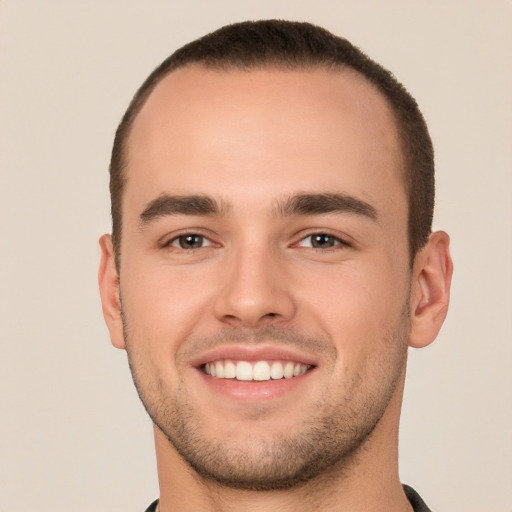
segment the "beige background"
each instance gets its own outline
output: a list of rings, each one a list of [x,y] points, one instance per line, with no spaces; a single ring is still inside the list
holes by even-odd
[[[223,24],[244,19],[278,17],[312,21],[350,39],[393,71],[417,98],[427,118],[437,151],[438,187],[436,226],[451,232],[456,269],[450,317],[433,347],[411,353],[401,432],[401,477],[420,491],[435,511],[511,512],[512,462],[512,91],[512,1],[478,1],[250,1],[114,1],[0,0],[0,172],[0,296],[0,512],[140,512],[158,494],[151,427],[133,389],[124,354],[111,348],[101,315],[96,280],[99,234],[109,230],[108,161],[114,130],[132,94],[148,73],[176,47]]]

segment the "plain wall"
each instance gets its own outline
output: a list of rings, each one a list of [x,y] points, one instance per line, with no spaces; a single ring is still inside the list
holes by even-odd
[[[416,97],[429,124],[436,149],[438,193],[435,226],[451,233],[455,266],[451,310],[438,340],[429,348],[411,352],[402,419],[400,464],[402,480],[416,487],[435,511],[511,512],[512,473],[512,2],[508,1],[292,1],[278,0],[156,1],[112,0],[106,1],[0,0],[0,447],[0,512],[140,512],[158,493],[151,424],[137,398],[123,353],[112,348],[103,321],[97,289],[98,237],[110,229],[107,167],[115,128],[133,93],[150,71],[177,47],[228,22],[275,17],[315,22],[349,39],[394,72]]]

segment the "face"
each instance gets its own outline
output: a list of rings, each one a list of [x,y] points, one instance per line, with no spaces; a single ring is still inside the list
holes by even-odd
[[[345,469],[379,426],[389,412],[403,376],[409,329],[409,299],[410,279],[407,236],[407,206],[398,141],[392,115],[384,99],[359,76],[346,72],[257,70],[220,72],[191,67],[173,72],[159,84],[136,119],[128,140],[127,181],[123,201],[120,283],[125,342],[136,387],[152,419],[177,451],[198,473],[228,486],[264,489],[285,488],[318,475],[328,468]]]

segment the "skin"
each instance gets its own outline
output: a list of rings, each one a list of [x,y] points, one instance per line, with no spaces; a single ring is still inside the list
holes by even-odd
[[[407,202],[403,182],[402,160],[392,113],[383,97],[359,75],[349,72],[260,70],[222,72],[193,66],[173,72],[158,85],[137,117],[128,141],[127,183],[124,194],[120,269],[116,269],[110,235],[100,238],[102,254],[99,277],[104,314],[114,346],[127,350],[137,389],[154,422],[161,496],[160,511],[186,510],[219,511],[244,510],[398,510],[411,510],[398,479],[397,435],[408,345],[422,348],[435,339],[447,312],[452,267],[445,232],[435,232],[410,268],[407,235]],[[222,382],[201,372],[200,363],[229,356],[235,359],[292,359],[311,364],[312,370],[297,379],[259,383]],[[372,214],[345,207],[333,212],[306,212],[287,207],[291,196],[337,194],[368,206]],[[165,196],[207,196],[220,205],[216,213],[170,213],[176,202],[155,214],[154,201]],[[196,249],[181,247],[183,233],[202,237]],[[270,472],[271,461],[292,461],[292,469]],[[312,247],[313,234],[328,234],[321,247]],[[281,481],[281,489],[271,488],[267,482]]]

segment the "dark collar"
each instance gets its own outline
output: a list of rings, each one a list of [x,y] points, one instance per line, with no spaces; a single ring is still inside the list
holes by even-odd
[[[432,512],[425,503],[420,496],[414,489],[407,485],[403,485],[403,488],[406,495],[412,506],[413,506],[414,512]]]
[[[403,485],[403,489],[415,512],[431,512],[431,511],[419,495],[414,489],[407,485]],[[156,500],[147,508],[146,512],[156,512],[158,501]]]

